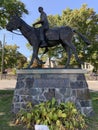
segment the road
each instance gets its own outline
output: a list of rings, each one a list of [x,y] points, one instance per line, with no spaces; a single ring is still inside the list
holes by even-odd
[[[16,84],[16,80],[0,80],[0,90],[13,90],[15,88]],[[87,81],[89,89],[93,91],[98,91],[98,80],[94,81]]]

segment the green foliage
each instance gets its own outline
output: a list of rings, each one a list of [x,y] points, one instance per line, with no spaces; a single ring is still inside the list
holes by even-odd
[[[98,34],[98,13],[97,15],[93,8],[88,8],[86,4],[85,4],[79,9],[73,9],[75,10],[68,9],[64,10],[61,17],[61,21],[62,25],[67,26],[65,25],[71,26],[71,27],[76,29],[81,33],[87,37],[90,41],[92,43],[90,48],[87,48],[88,53],[85,56],[85,52],[84,54],[83,51],[84,46],[86,46],[84,42],[81,39],[81,38],[76,35],[75,36],[73,40],[74,45],[75,44],[79,57],[82,61],[91,63],[97,70],[98,68],[95,67],[98,66],[98,63],[96,63],[97,59],[98,51],[98,39],[97,41],[96,37]],[[71,60],[73,65],[75,62],[74,58]],[[64,64],[63,60],[62,61]],[[65,57],[64,58],[65,60]]]
[[[86,124],[84,116],[80,114],[80,112],[76,109],[75,105],[71,102],[63,103],[58,104],[56,100],[54,98],[50,101],[46,101],[48,102],[41,103],[38,105],[32,106],[31,102],[30,104],[29,102],[26,108],[26,110],[19,110],[21,111],[17,114],[16,119],[16,124],[21,124],[26,127],[32,129],[33,129],[35,124],[41,124],[48,125],[48,126],[50,129],[51,130],[81,130],[79,129],[83,130],[87,127]]]
[[[27,62],[27,58],[16,49],[20,48],[16,45],[5,45],[4,50],[4,69],[11,68],[17,68],[15,67],[19,68],[23,68],[24,66]],[[0,65],[1,67],[1,63],[2,59],[1,61],[2,54],[0,50]]]
[[[61,24],[61,16],[57,15],[52,16],[54,15],[49,15],[48,18],[50,26],[50,28],[60,26],[61,26],[60,22]]]
[[[5,28],[7,22],[11,15],[15,15],[17,11],[17,14],[20,16],[24,13],[28,14],[28,11],[26,9],[24,4],[18,0],[0,0],[0,28]]]

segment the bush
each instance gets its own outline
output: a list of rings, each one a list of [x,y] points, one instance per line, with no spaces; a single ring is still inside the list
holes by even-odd
[[[77,110],[75,106],[72,102],[62,103],[58,104],[56,100],[54,98],[50,101],[46,101],[48,102],[41,103],[38,105],[32,106],[32,104],[30,103],[28,103],[25,110],[20,110],[18,114],[16,116],[16,124],[21,124],[27,128],[33,130],[35,124],[43,124],[48,126],[50,130],[82,130],[86,129],[87,125],[86,127],[85,117]]]

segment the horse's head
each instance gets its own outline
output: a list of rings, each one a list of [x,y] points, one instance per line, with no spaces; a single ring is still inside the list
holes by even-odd
[[[12,16],[9,21],[7,25],[6,24],[6,28],[8,31],[12,31],[18,29],[19,29],[20,25],[20,18],[17,16]]]

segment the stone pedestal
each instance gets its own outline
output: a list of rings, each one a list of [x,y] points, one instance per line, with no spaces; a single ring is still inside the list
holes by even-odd
[[[73,101],[76,105],[79,110],[84,114],[89,115],[92,113],[92,106],[90,98],[88,86],[84,75],[85,71],[86,70],[76,69],[30,69],[26,70],[17,70],[17,81],[15,90],[14,94],[12,110],[15,114],[16,113],[22,108],[25,108],[26,105],[29,101],[33,103],[33,104],[37,104],[51,99],[54,97],[59,103],[62,102]]]

